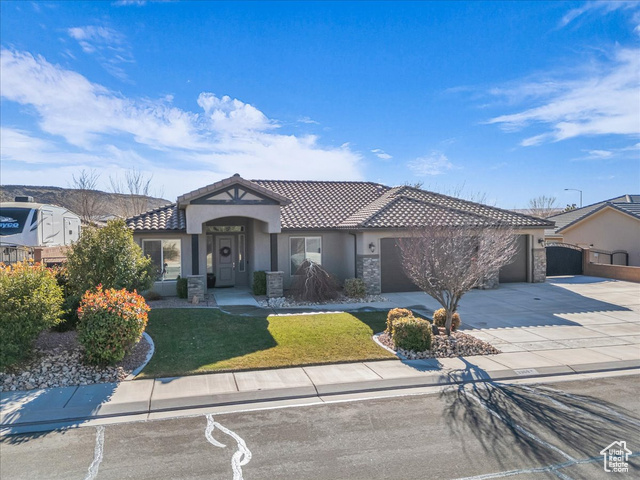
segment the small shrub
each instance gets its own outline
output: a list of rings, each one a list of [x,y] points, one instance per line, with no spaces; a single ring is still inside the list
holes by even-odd
[[[443,307],[434,312],[433,317],[433,321],[436,326],[441,327],[445,327],[446,321],[446,311]],[[457,331],[457,330],[461,323],[460,317],[458,313],[454,313],[452,317],[452,321],[451,332]]]
[[[79,319],[78,330],[78,340],[84,348],[87,361],[99,365],[110,364],[121,361],[124,357],[141,337],[147,324],[149,308],[145,302],[143,297],[134,292],[129,292],[125,289],[119,290],[111,289],[103,290],[101,285],[95,290],[86,292],[82,298],[78,312]]]
[[[353,278],[351,279],[346,279],[344,283],[344,292],[347,297],[354,298],[362,298],[366,296],[366,286],[363,280],[359,278]]]
[[[298,269],[294,278],[292,289],[295,297],[303,301],[314,303],[334,299],[338,296],[338,285],[333,276],[330,274],[319,264],[309,260],[305,260]]]
[[[258,296],[261,295],[266,295],[266,271],[255,271],[253,274],[253,282],[252,286],[253,294]]]
[[[28,356],[33,342],[42,331],[59,323],[62,312],[63,294],[53,272],[40,264],[34,264],[27,261],[9,265],[0,264],[0,368],[4,368],[17,362]]]
[[[177,294],[178,298],[184,299],[188,298],[188,282],[187,278],[183,278],[179,276],[177,277],[176,286]]]
[[[396,349],[400,348],[406,350],[410,350],[418,352],[426,351],[430,349],[431,345],[432,334],[431,323],[424,319],[413,317],[403,317],[405,318],[396,319],[393,323],[392,339]]]
[[[408,317],[413,317],[413,313],[410,310],[402,308],[394,308],[388,312],[386,324],[386,332],[392,335],[393,326],[393,322],[398,319]]]
[[[144,297],[146,301],[155,301],[160,300],[162,299],[162,295],[155,291],[152,290],[147,292],[142,296]]]

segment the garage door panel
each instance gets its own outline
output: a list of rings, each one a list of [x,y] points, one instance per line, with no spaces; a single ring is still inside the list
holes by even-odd
[[[381,289],[383,293],[388,292],[394,292],[417,291],[421,290],[405,275],[402,266],[402,262],[400,250],[397,244],[397,239],[393,238],[387,238],[380,241],[381,249]]]
[[[506,265],[500,269],[499,278],[499,283],[527,282],[527,235],[518,235],[516,240],[517,252],[510,264]]]

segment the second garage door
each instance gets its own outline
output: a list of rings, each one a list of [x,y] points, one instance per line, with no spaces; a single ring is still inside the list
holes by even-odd
[[[387,238],[380,241],[381,249],[381,289],[382,293],[389,292],[418,291],[419,289],[404,273],[402,266],[401,254],[395,238]],[[504,267],[500,270],[499,279],[499,283],[524,282],[528,282],[527,255],[527,235],[519,235],[517,239],[517,252],[512,262]]]

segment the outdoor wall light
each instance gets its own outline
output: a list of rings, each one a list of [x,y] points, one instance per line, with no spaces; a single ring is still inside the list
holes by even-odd
[[[541,245],[543,245],[545,241],[545,239],[543,238],[538,238],[538,243]]]
[[[375,245],[372,241],[369,245],[369,248],[372,253],[376,252],[375,251]]]

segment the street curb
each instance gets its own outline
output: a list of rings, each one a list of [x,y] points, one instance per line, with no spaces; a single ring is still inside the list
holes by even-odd
[[[144,331],[142,336],[146,339],[150,346],[149,350],[145,359],[143,363],[124,379],[126,381],[132,380],[144,369],[151,359],[155,351],[155,345],[151,337]]]
[[[540,367],[535,369],[503,370],[477,373],[458,370],[453,370],[445,374],[439,372],[426,370],[424,376],[409,377],[318,385],[314,388],[308,387],[281,388],[277,389],[227,393],[192,398],[182,397],[153,402],[150,398],[144,407],[138,402],[121,405],[105,403],[90,414],[82,407],[73,407],[63,413],[58,409],[44,410],[31,415],[32,421],[22,422],[1,422],[0,427],[0,437],[28,430],[32,427],[40,431],[49,426],[53,428],[77,426],[89,420],[146,416],[153,414],[222,406],[238,405],[298,399],[308,399],[353,394],[418,388],[521,379],[534,379],[538,377],[565,376],[580,374],[640,369],[640,360],[599,363],[572,366]]]

